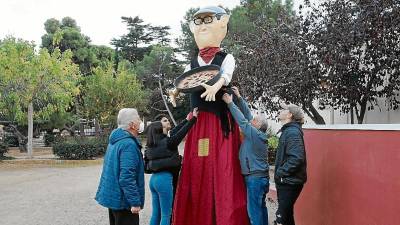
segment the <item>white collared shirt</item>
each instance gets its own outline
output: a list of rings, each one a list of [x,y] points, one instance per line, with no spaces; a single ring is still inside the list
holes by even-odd
[[[226,86],[231,82],[233,74],[235,67],[235,60],[232,54],[227,54],[221,66],[222,75],[220,76],[222,77],[226,80],[225,81],[224,85]],[[199,56],[198,55],[197,59],[200,66],[203,66],[210,65],[214,58],[209,61],[211,62],[208,63],[204,62],[204,60]],[[185,72],[190,70],[191,69],[191,65],[190,64],[186,66],[185,71]]]

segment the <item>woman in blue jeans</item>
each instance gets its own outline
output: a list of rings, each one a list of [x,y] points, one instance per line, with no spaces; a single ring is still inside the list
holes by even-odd
[[[181,157],[178,151],[178,146],[195,122],[196,122],[198,113],[197,109],[194,108],[191,119],[189,115],[185,121],[180,124],[170,131],[169,121],[165,117],[160,121],[151,123],[148,128],[147,133],[147,141],[145,153],[145,170],[152,173],[149,184],[152,195],[152,206],[153,210],[150,225],[170,225],[172,212],[173,198],[181,164]]]

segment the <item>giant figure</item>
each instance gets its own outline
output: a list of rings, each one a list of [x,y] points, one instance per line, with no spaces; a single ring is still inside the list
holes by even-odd
[[[174,204],[173,225],[249,225],[246,207],[246,191],[239,164],[238,155],[240,140],[239,128],[233,119],[226,105],[221,99],[225,88],[231,81],[235,66],[235,61],[233,56],[221,50],[220,46],[227,33],[229,17],[225,10],[219,7],[204,7],[195,13],[190,27],[200,52],[186,68],[186,71],[202,66],[213,64],[220,66],[222,74],[220,79],[213,85],[203,84],[204,90],[190,94],[192,109],[198,107],[200,111],[197,122],[188,134],[185,145],[183,163]]]

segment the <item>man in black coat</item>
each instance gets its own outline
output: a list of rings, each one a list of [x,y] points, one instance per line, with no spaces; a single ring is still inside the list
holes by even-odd
[[[279,205],[276,215],[277,217],[276,224],[289,225],[295,225],[293,208],[296,201],[300,194],[307,179],[306,166],[307,166],[305,146],[303,136],[302,125],[304,122],[304,115],[300,107],[293,105],[283,105],[283,110],[280,110],[279,119],[283,125],[281,129],[282,133],[280,137],[276,156],[275,169],[275,175],[274,177],[276,185]]]

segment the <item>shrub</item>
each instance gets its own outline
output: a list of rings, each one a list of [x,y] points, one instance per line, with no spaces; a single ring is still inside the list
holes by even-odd
[[[104,155],[106,151],[108,142],[108,138],[104,136],[100,137],[75,137],[65,138],[61,139],[53,144],[53,148],[54,154],[58,156],[62,159],[77,160],[86,160],[96,158]]]
[[[268,140],[268,162],[270,165],[274,165],[276,156],[276,152],[279,142],[279,138],[277,136],[273,135]]]
[[[51,133],[46,133],[44,136],[44,141],[46,146],[51,146],[55,143],[55,139],[56,139],[55,135]]]
[[[276,136],[271,136],[268,140],[268,148],[274,151],[277,149],[279,142],[279,138]]]
[[[8,145],[10,147],[17,147],[19,146],[19,142],[17,137],[12,135],[8,136],[7,134],[4,139],[4,143]]]
[[[8,150],[8,145],[5,143],[0,143],[0,159],[4,157],[4,155]]]

